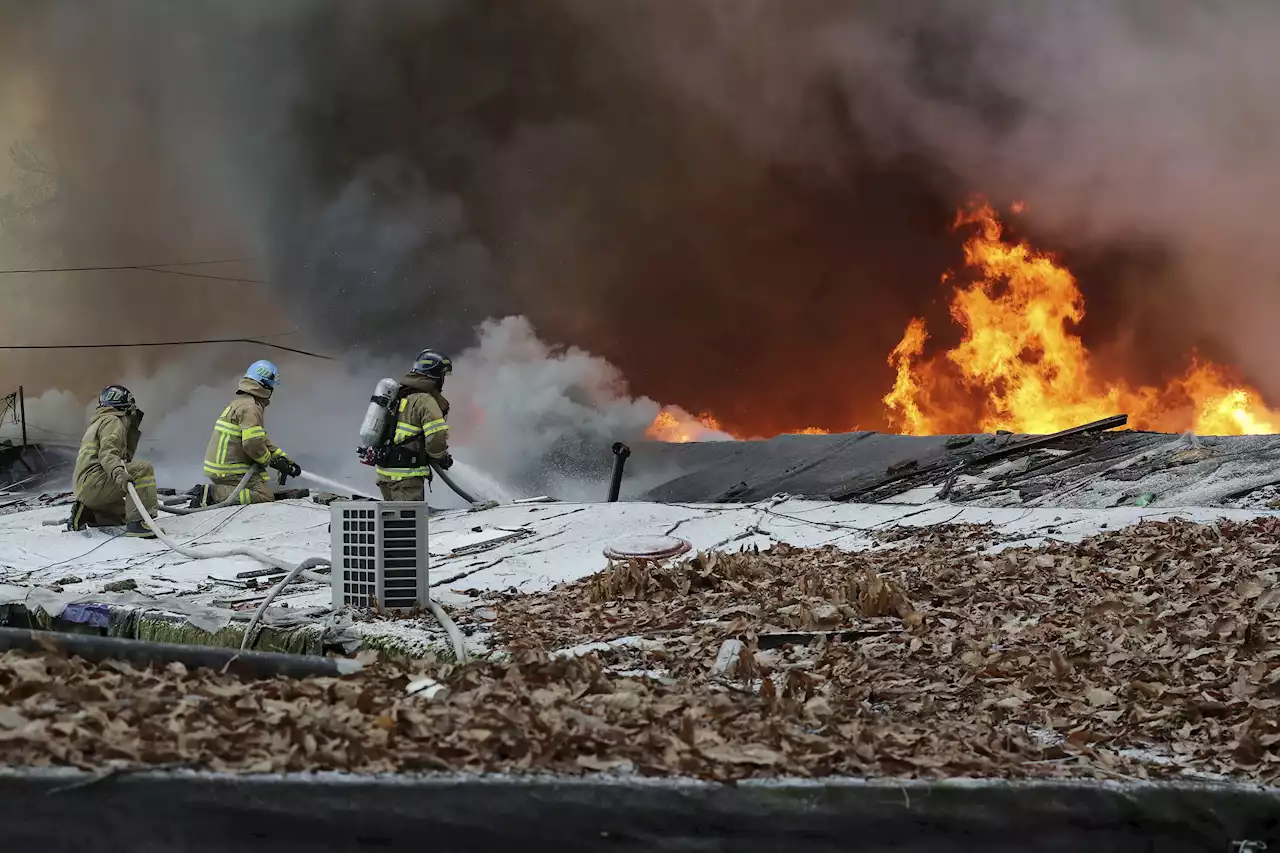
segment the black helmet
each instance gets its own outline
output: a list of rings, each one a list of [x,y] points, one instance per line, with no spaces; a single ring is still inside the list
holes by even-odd
[[[119,385],[109,385],[102,390],[99,397],[99,406],[128,412],[136,407],[136,401],[128,389]]]
[[[423,376],[435,380],[442,386],[444,382],[444,377],[452,373],[452,362],[446,355],[431,349],[425,349],[418,355],[410,372],[411,375]]]

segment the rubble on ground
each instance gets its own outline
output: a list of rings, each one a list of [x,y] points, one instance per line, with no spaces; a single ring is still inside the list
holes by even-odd
[[[763,552],[703,554],[666,569],[633,562],[536,594],[489,594],[493,631],[506,647],[499,660],[404,671],[383,665],[348,679],[242,681],[176,666],[148,671],[13,654],[0,657],[0,760],[9,765],[166,765],[240,771],[329,769],[361,771],[633,772],[729,780],[751,776],[1216,777],[1272,783],[1280,772],[1280,673],[1276,610],[1280,600],[1280,518],[1243,522],[1150,522],[1083,540],[987,553],[977,541],[940,535],[912,545],[854,553],[782,546]],[[405,688],[425,677],[439,683],[410,697]]]

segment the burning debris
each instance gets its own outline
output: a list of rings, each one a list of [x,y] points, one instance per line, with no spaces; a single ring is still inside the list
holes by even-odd
[[[691,415],[678,407],[663,407],[646,431],[645,436],[652,440],[673,443],[713,440],[725,440],[737,437],[726,433],[716,418],[705,412],[697,416]]]

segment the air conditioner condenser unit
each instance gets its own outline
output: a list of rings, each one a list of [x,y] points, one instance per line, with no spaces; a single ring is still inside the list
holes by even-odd
[[[330,504],[331,518],[332,599],[334,610],[346,607],[373,607],[377,603],[386,610],[403,613],[425,606],[429,596],[428,507],[427,502],[396,502],[344,501]]]

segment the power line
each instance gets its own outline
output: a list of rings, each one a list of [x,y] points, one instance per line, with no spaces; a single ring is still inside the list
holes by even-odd
[[[335,360],[334,357],[296,348],[254,339],[236,338],[232,339],[213,339],[104,344],[29,345],[0,346],[0,350],[44,350],[77,349],[132,348],[179,346],[237,343],[249,344],[271,348],[324,360]]]
[[[235,282],[239,283],[268,284],[265,280],[239,278],[209,274],[194,273],[153,267],[134,267],[140,271],[146,271],[163,274],[188,277]]]
[[[147,267],[159,267],[161,268],[227,264],[249,262],[258,260],[258,257],[248,256],[246,257],[234,258],[204,261],[193,261],[176,263],[143,265]]]
[[[168,268],[226,264],[256,260],[255,258],[236,258],[147,265],[109,265],[74,267],[16,269],[0,270],[1,275],[58,273],[112,271],[141,271],[190,277],[258,284],[267,284],[267,281],[179,271]]]

